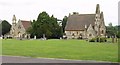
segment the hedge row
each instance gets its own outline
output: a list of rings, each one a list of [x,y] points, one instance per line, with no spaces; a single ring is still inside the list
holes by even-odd
[[[107,39],[104,37],[95,37],[97,38],[93,38],[88,41],[90,42],[107,42]]]

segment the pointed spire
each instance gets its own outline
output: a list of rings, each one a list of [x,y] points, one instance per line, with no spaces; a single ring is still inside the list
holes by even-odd
[[[100,12],[100,5],[98,3],[96,6],[96,13],[99,14]]]
[[[12,23],[16,23],[17,19],[16,21],[16,16],[14,15],[13,14]]]
[[[101,20],[104,21],[104,16],[103,12],[101,12],[100,17]]]
[[[100,17],[102,24],[104,24],[104,16],[103,12],[101,12]]]

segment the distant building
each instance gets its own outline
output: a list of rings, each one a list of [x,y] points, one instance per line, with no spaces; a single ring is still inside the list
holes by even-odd
[[[20,37],[21,38],[26,38],[30,37],[30,34],[26,34],[28,33],[26,32],[29,27],[31,27],[31,21],[20,20],[20,18],[17,23],[16,20],[17,22],[15,15],[13,15],[12,22],[12,26],[10,32],[10,36],[14,38]]]
[[[0,36],[2,40],[2,26],[1,23],[2,25],[2,20],[0,18]]]
[[[99,4],[97,4],[96,9],[96,10],[95,14],[80,14],[75,12],[71,15],[70,13],[69,15],[65,29],[65,35],[68,39],[77,38],[88,38],[89,39],[99,36],[105,37],[106,33],[106,29],[104,21],[104,17],[103,12],[100,12],[100,8]]]
[[[2,21],[0,18],[0,23],[1,25]]]

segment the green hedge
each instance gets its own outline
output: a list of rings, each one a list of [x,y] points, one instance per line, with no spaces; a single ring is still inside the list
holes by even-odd
[[[90,42],[95,42],[96,40],[96,38],[93,38],[88,41]]]
[[[97,38],[93,38],[88,41],[90,42],[107,42],[107,39],[104,37],[95,37]]]

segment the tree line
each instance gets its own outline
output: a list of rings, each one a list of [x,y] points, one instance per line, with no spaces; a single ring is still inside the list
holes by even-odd
[[[106,28],[106,32],[108,37],[113,37],[111,36],[115,37],[120,38],[120,25],[113,26],[112,23],[109,23],[108,27],[107,25]]]
[[[67,18],[69,17],[65,16],[63,16],[65,17],[61,20],[58,19],[52,15],[51,17],[47,12],[43,11],[44,12],[41,12],[38,16],[37,20],[33,20],[31,23],[32,26],[27,30],[27,33],[31,34],[31,38],[32,37],[36,36],[38,38],[42,38],[44,36],[49,39],[54,38],[58,38],[62,37],[65,31],[65,27],[67,22]],[[107,27],[106,25],[106,32],[108,37],[114,36],[118,36],[116,37],[120,38],[120,25],[116,26],[113,26],[111,22]],[[3,35],[9,33],[9,32],[11,28],[11,24],[10,24],[5,20],[4,19],[0,25],[0,32],[1,30],[0,35]],[[59,21],[60,21],[62,22],[58,22]],[[61,23],[61,25],[59,24]]]
[[[64,31],[65,25],[63,22],[67,22],[68,21],[63,19],[62,22],[62,27],[57,21],[59,20],[52,15],[53,16],[49,16],[49,14],[44,11],[43,12],[39,14],[37,20],[33,20],[32,25],[27,31],[30,35],[31,33],[31,37],[36,36],[38,38],[42,38],[44,34],[45,37],[50,39],[51,38],[58,38],[62,37]],[[64,24],[64,28],[63,26]]]

